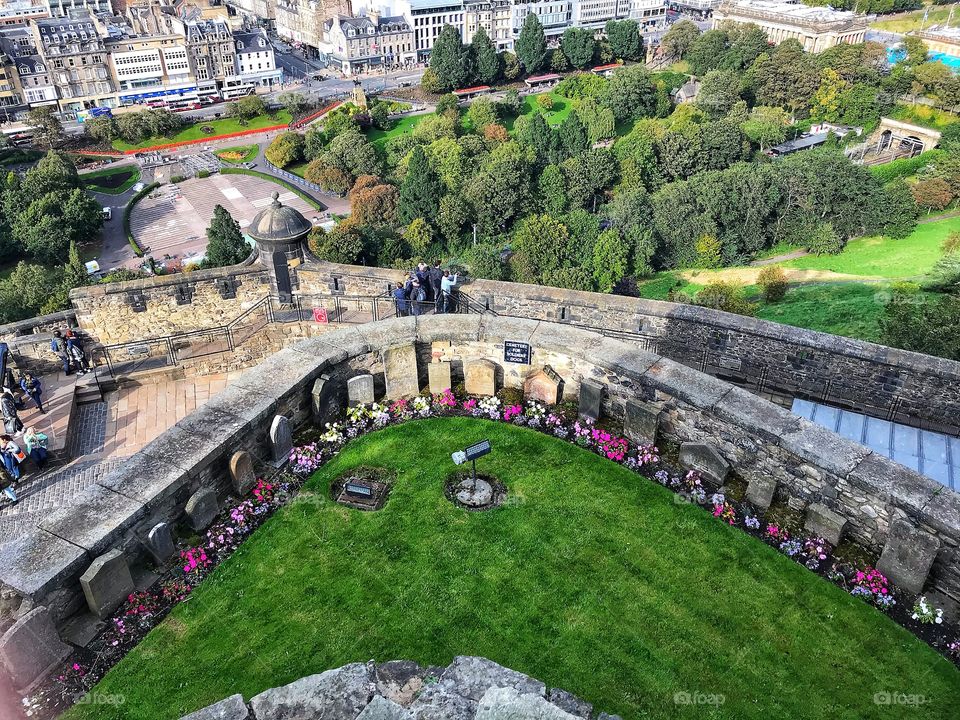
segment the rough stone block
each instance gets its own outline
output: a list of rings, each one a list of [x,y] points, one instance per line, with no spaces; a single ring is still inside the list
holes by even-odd
[[[135,587],[126,559],[120,550],[112,550],[95,559],[80,578],[80,583],[90,611],[101,619],[105,619],[122,604],[126,597],[134,591]]]
[[[892,523],[887,540],[876,568],[896,585],[912,593],[920,593],[923,589],[930,569],[940,548],[940,542],[938,538],[914,526],[907,519],[898,519]]]
[[[562,391],[563,379],[547,364],[540,370],[534,372],[527,377],[524,382],[524,399],[540,402],[549,405],[556,405],[562,397]]]
[[[375,400],[374,380],[372,375],[368,374],[363,374],[352,377],[347,380],[348,406],[353,407],[359,405],[372,404]]]
[[[452,388],[451,362],[442,360],[429,363],[428,367],[429,389],[432,394],[437,394],[441,393],[445,390]]]
[[[356,720],[408,720],[412,717],[412,713],[395,702],[377,694],[357,717]]]
[[[777,486],[777,479],[768,475],[761,475],[750,478],[746,491],[746,500],[759,510],[764,511],[769,508],[773,500]]]
[[[0,663],[7,671],[15,687],[19,689],[25,688],[41,677],[52,667],[65,659],[71,652],[71,648],[61,641],[47,607],[38,606],[16,621],[0,638]]]
[[[516,689],[508,687],[497,687],[488,689],[479,702],[474,720],[513,720],[517,719],[556,720],[577,720],[578,716],[573,715],[553,704],[540,695],[529,693],[520,693]]]
[[[332,720],[355,718],[366,707],[376,688],[368,667],[361,663],[354,663],[339,668],[303,678],[285,686],[268,690],[251,698],[250,705],[255,717],[259,719],[286,718],[328,718]]]
[[[271,458],[278,467],[288,461],[293,444],[292,441],[292,432],[289,419],[283,415],[276,415],[273,420],[270,427],[269,436],[271,448]]]
[[[326,374],[322,374],[314,383],[311,394],[311,407],[313,421],[321,426],[325,423],[331,421],[343,411],[341,385]]]
[[[181,720],[246,720],[250,717],[249,712],[242,695],[236,694],[214,704],[183,717]]]
[[[155,525],[148,533],[145,545],[148,551],[156,563],[160,565],[172,556],[175,550],[170,525],[164,521]]]
[[[410,709],[417,720],[426,720],[430,719],[443,720],[464,720],[474,718],[478,702],[465,697],[438,684],[432,684],[425,688],[411,705]]]
[[[232,486],[234,491],[238,497],[242,497],[248,494],[252,490],[256,483],[256,475],[254,470],[252,457],[249,452],[241,450],[232,455],[229,462],[229,469],[232,481]]]
[[[590,718],[593,712],[593,705],[583,700],[569,692],[559,688],[551,688],[549,695],[549,701],[561,709],[575,716],[586,719]]]
[[[699,472],[704,479],[718,487],[723,485],[729,473],[730,465],[712,446],[704,443],[688,442],[681,444],[679,459],[682,466],[687,469]]]
[[[92,556],[99,555],[111,548],[124,533],[146,514],[146,510],[142,504],[110,489],[96,485],[88,488],[74,498],[73,503],[42,518],[37,524],[49,532],[84,549]]]
[[[578,413],[580,417],[595,420],[599,419],[604,388],[603,384],[588,380],[583,380],[580,384]]]
[[[813,503],[807,509],[804,529],[813,535],[821,537],[835,547],[840,543],[847,521],[843,516],[820,503]]]
[[[522,693],[531,693],[543,697],[546,693],[546,687],[544,683],[514,670],[502,666],[486,658],[473,656],[457,656],[444,672],[440,679],[439,685],[448,691],[476,701],[480,700],[489,688],[508,687]]]
[[[213,522],[219,511],[219,507],[215,491],[207,486],[196,491],[188,500],[185,507],[185,513],[188,523],[192,530],[198,532],[204,530]]]
[[[496,383],[497,365],[492,361],[484,359],[479,359],[466,362],[464,366],[465,384],[465,390],[468,395],[485,396],[492,396],[496,394]]]
[[[624,421],[624,433],[628,440],[638,445],[655,445],[659,424],[660,409],[655,405],[638,400],[631,400],[626,401]]]
[[[385,394],[388,399],[393,400],[406,397],[412,397],[419,394],[420,388],[417,368],[416,347],[412,344],[408,344],[383,351],[383,357],[385,384]]]
[[[7,543],[0,545],[0,584],[10,587],[20,595],[38,602],[86,565],[88,556],[83,549],[36,527]]]

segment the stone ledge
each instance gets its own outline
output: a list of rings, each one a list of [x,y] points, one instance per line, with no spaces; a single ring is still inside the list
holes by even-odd
[[[0,546],[0,583],[15,590],[21,596],[37,601],[55,590],[65,581],[79,575],[89,562],[89,557],[84,549],[36,527],[12,541]]]
[[[151,511],[177,493],[188,481],[187,471],[171,462],[166,457],[154,455],[145,449],[129,458],[121,465],[99,481],[98,485],[143,504],[147,511]],[[151,448],[155,452],[158,448],[159,443]]]
[[[141,503],[100,485],[94,485],[78,495],[71,506],[58,510],[40,521],[38,526],[49,533],[84,549],[94,558],[109,550],[126,530],[131,527],[146,514],[146,507]]]
[[[660,358],[643,373],[643,380],[655,389],[673,396],[700,409],[711,408],[733,389],[732,385],[665,358]]]

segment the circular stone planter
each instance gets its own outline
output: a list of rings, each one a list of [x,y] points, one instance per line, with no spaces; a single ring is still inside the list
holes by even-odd
[[[395,476],[391,470],[379,467],[358,466],[344,473],[331,483],[331,498],[338,503],[358,510],[373,511],[381,509],[387,501]]]
[[[456,472],[448,477],[444,485],[444,496],[458,507],[470,511],[480,511],[492,509],[502,504],[507,494],[507,487],[496,478],[488,474],[478,473],[475,483],[471,472]]]

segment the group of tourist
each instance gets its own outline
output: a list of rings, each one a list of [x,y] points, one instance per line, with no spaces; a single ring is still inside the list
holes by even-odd
[[[451,274],[449,270],[441,268],[441,263],[438,259],[432,267],[421,261],[415,270],[409,273],[408,278],[397,286],[393,293],[398,317],[417,316],[427,313],[431,308],[438,314],[456,312],[456,302],[453,291],[458,281],[459,273]]]
[[[72,330],[67,327],[64,331],[56,330],[51,343],[51,349],[58,357],[62,363],[64,375],[69,375],[73,369],[80,375],[86,374],[90,368],[82,346],[82,339]]]

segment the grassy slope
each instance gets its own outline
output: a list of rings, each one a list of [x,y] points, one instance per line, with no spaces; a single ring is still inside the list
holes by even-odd
[[[904,33],[920,29],[925,9],[920,9],[915,11],[894,16],[879,16],[879,19],[871,24],[872,28],[888,32]],[[927,9],[929,13],[924,27],[928,28],[933,25],[945,23],[950,13],[950,5],[944,6],[931,6]]]
[[[875,706],[873,694],[892,689],[927,696],[922,715],[929,720],[952,717],[960,697],[960,676],[954,666],[881,614],[736,529],[725,526],[700,509],[674,502],[669,492],[593,454],[532,431],[470,419],[443,419],[401,425],[356,441],[309,482],[318,496],[299,500],[270,521],[99,684],[98,693],[124,693],[127,702],[118,706],[78,705],[63,718],[174,718],[238,691],[246,696],[347,662],[404,658],[445,665],[457,654],[480,654],[583,696],[598,708],[628,718],[706,717],[711,709],[673,703],[678,691],[724,694],[722,716],[740,718],[898,718],[901,708]],[[440,485],[452,468],[449,451],[483,438],[490,439],[495,451],[479,464],[508,483],[512,501],[497,511],[471,515],[445,501]],[[377,513],[356,512],[330,503],[325,496],[333,478],[357,464],[388,466],[400,472],[387,508]]]
[[[116,167],[109,167],[105,169],[80,175],[80,178],[84,185],[95,192],[118,195],[123,193],[139,181],[141,176],[140,168],[136,165],[127,164]],[[126,180],[123,184],[115,188],[111,188],[100,185],[96,182],[97,178],[103,178],[126,172],[132,172],[131,177]]]
[[[131,144],[118,139],[113,142],[114,149],[121,151],[134,150],[148,147],[204,138],[210,138],[214,136],[252,130],[291,122],[291,115],[285,110],[279,110],[273,115],[262,115],[252,119],[245,125],[241,125],[238,119],[226,118],[210,121],[206,121],[189,125],[173,136],[169,137],[150,138],[138,144]],[[215,128],[213,133],[202,133],[200,127],[209,126]]]

